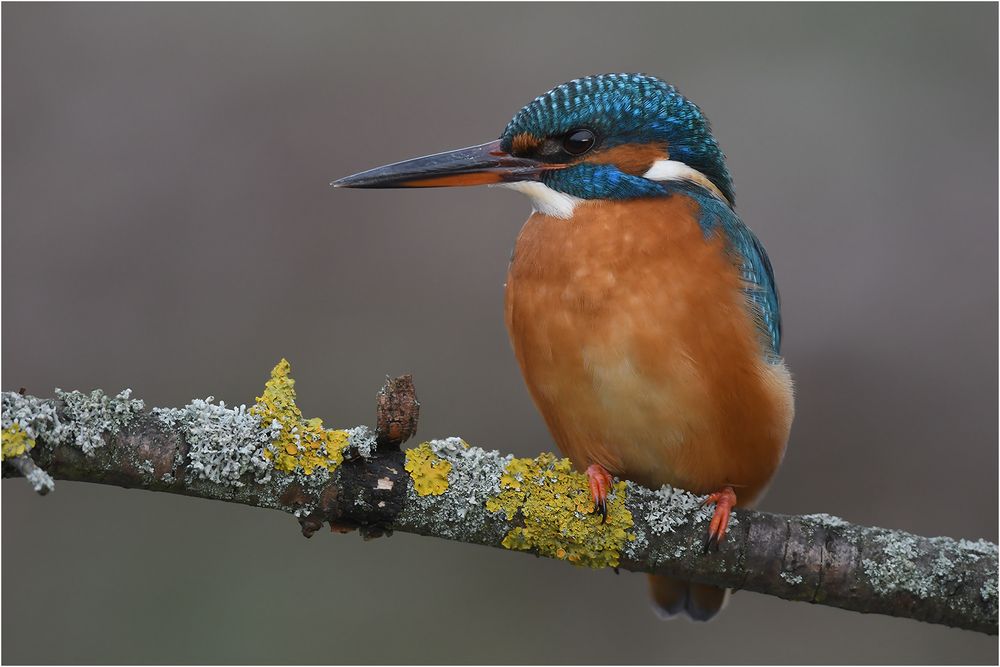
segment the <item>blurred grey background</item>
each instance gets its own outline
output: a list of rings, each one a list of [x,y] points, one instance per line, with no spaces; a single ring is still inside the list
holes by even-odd
[[[461,435],[474,444],[530,456],[553,446],[523,387],[503,329],[502,288],[509,251],[530,207],[518,194],[496,190],[334,191],[329,180],[382,163],[494,139],[519,107],[565,79],[608,71],[645,71],[668,79],[705,109],[731,162],[739,210],[769,249],[783,297],[786,358],[797,380],[798,412],[786,460],[761,509],[786,513],[830,512],[857,522],[937,535],[997,540],[997,144],[997,5],[532,4],[481,5],[157,4],[3,4],[2,386],[50,396],[54,388],[131,388],[150,405],[179,405],[210,394],[231,403],[252,402],[277,359],[290,358],[305,413],[342,426],[373,422],[374,396],[386,373],[413,372],[422,404],[422,437]],[[363,543],[356,535],[301,538],[295,519],[278,513],[111,487],[66,483],[39,499],[19,480],[2,483],[3,663],[223,662],[720,663],[996,663],[997,638],[904,620],[857,614],[742,592],[714,624],[660,623],[648,609],[644,576],[591,571],[511,553],[404,535]]]

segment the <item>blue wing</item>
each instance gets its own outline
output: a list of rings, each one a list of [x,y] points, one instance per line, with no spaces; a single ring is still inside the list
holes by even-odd
[[[700,225],[706,236],[717,233],[722,234],[740,269],[745,286],[744,290],[759,330],[769,345],[768,361],[776,362],[780,360],[780,352],[782,331],[779,296],[770,261],[764,247],[753,233],[727,204],[699,189],[693,189],[684,192],[699,202],[701,209]]]

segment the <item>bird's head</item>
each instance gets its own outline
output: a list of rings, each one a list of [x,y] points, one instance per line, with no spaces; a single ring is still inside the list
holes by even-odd
[[[397,163],[355,174],[334,182],[334,186],[367,188],[428,187],[489,184],[506,186],[527,193],[540,211],[557,214],[571,209],[578,200],[617,200],[666,195],[668,181],[687,181],[732,204],[733,190],[724,157],[701,110],[664,81],[644,74],[608,74],[581,78],[558,86],[529,103],[514,116],[497,141]]]

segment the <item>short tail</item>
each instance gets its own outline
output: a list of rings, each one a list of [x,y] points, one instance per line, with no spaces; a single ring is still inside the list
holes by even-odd
[[[712,618],[723,609],[729,597],[729,590],[708,585],[689,582],[661,575],[648,575],[653,605],[658,614],[663,618],[668,619],[683,613],[696,621],[706,621]]]

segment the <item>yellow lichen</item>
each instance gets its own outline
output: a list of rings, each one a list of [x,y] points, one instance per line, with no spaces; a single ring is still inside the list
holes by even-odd
[[[452,468],[451,463],[441,458],[435,454],[427,443],[422,443],[417,447],[406,451],[405,468],[413,479],[415,492],[421,496],[442,495],[449,487],[448,476]]]
[[[15,423],[3,430],[0,439],[2,446],[0,453],[0,460],[7,459],[22,455],[33,448],[35,444],[35,440],[29,437],[19,424]]]
[[[500,493],[486,502],[487,510],[494,513],[503,512],[508,520],[513,520],[519,512],[525,524],[511,530],[501,543],[508,549],[532,550],[541,555],[564,560],[583,566],[596,567],[617,567],[624,544],[636,538],[629,530],[634,524],[632,516],[625,506],[625,482],[617,482],[613,488],[613,497],[609,497],[607,522],[602,524],[600,515],[593,512],[593,504],[586,475],[573,471],[569,459],[558,459],[552,454],[544,453],[533,459],[526,458],[514,459],[507,465],[500,481]]]
[[[280,433],[264,451],[264,457],[274,462],[274,468],[290,474],[298,469],[310,476],[317,469],[334,470],[343,462],[343,451],[348,445],[347,431],[324,429],[321,418],[303,419],[301,411],[296,404],[295,380],[290,376],[290,363],[283,358],[272,371],[270,380],[266,383],[264,392],[250,412],[260,417],[262,426],[266,428],[276,420],[281,426]]]

